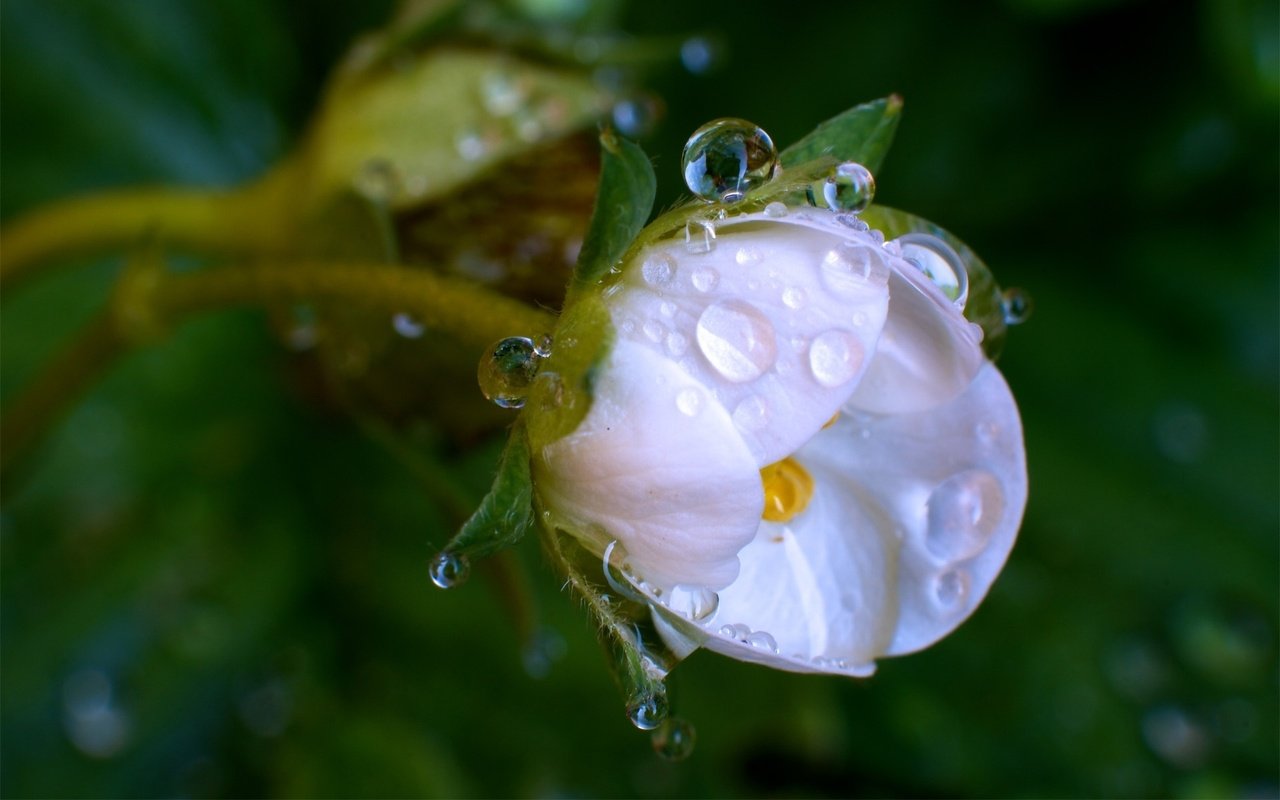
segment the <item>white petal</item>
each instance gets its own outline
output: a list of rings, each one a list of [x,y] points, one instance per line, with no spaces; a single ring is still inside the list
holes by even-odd
[[[866,370],[885,319],[889,302],[887,282],[892,261],[910,269],[906,262],[889,255],[871,235],[837,227],[814,227],[797,219],[777,219],[750,213],[719,222],[713,249],[702,253],[690,252],[683,239],[660,242],[645,249],[624,271],[624,285],[608,301],[619,338],[637,343],[676,362],[716,395],[761,466],[780,460],[799,448],[842,406]]]
[[[576,432],[544,448],[538,463],[537,483],[543,503],[595,536],[598,548],[615,538],[625,548],[632,572],[657,585],[689,584],[721,589],[738,575],[738,552],[755,534],[763,508],[763,492],[756,463],[721,404],[673,362],[638,344],[619,340],[601,372],[591,409]]]
[[[880,413],[907,413],[927,410],[952,400],[967,388],[985,361],[977,328],[967,321],[959,310],[915,267],[902,262],[904,266],[895,270],[889,282],[890,298],[888,318],[865,377],[858,386],[849,403],[850,408]]]

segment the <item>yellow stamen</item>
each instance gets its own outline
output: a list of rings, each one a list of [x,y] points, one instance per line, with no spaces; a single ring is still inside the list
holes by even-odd
[[[773,522],[788,522],[806,509],[813,495],[814,483],[809,473],[793,458],[789,457],[761,469],[761,475],[765,497],[763,519]]]
[[[826,429],[832,426],[840,419],[841,415],[839,411],[838,411],[823,425],[823,429]]]

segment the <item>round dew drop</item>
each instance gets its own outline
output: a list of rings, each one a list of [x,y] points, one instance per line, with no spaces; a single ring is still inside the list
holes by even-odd
[[[686,184],[695,195],[704,200],[729,204],[740,202],[749,190],[766,182],[771,178],[777,162],[778,152],[770,136],[762,129],[749,121],[733,118],[721,118],[708,123],[697,129],[688,140],[682,155],[682,169]]]
[[[827,178],[816,187],[815,194],[820,194],[823,202],[827,207],[834,211],[857,214],[866,209],[873,200],[875,192],[875,180],[871,172],[864,165],[854,162],[846,162],[834,168]]]
[[[485,397],[500,407],[517,409],[523,407],[534,379],[546,352],[545,343],[537,342],[525,337],[509,337],[494,344],[486,356],[482,357],[478,366],[477,377],[480,388]]]
[[[438,588],[445,589],[455,588],[465,582],[469,575],[470,569],[470,563],[465,555],[446,551],[442,551],[433,558],[429,567],[429,573],[431,580]]]

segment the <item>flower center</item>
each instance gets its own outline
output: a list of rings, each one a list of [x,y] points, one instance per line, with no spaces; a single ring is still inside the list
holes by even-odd
[[[763,519],[772,522],[788,522],[805,510],[812,498],[814,485],[813,478],[794,458],[789,457],[761,469],[761,476],[765,495]]]

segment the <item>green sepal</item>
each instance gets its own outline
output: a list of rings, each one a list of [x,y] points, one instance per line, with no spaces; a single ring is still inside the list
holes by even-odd
[[[523,537],[534,524],[533,496],[528,437],[523,424],[518,420],[514,426],[499,463],[493,485],[479,506],[445,548],[446,552],[473,558],[481,558],[514,544]]]
[[[656,178],[650,159],[639,146],[607,130],[601,134],[601,174],[594,208],[573,276],[571,292],[576,292],[599,281],[622,257],[644,227],[652,210],[656,194]]]
[[[856,106],[818,125],[813,131],[782,151],[779,158],[784,170],[824,158],[831,158],[838,162],[855,161],[875,172],[881,164],[892,142],[900,117],[903,101],[897,94]]]
[[[599,293],[584,294],[567,308],[557,324],[552,354],[542,366],[532,385],[522,416],[527,426],[529,445],[536,456],[542,448],[575,430],[590,409],[597,370],[612,348],[614,333],[609,312]]]
[[[969,290],[964,312],[966,319],[979,325],[984,331],[982,347],[992,360],[998,357],[1003,347],[1007,329],[1004,316],[1002,291],[990,269],[963,241],[945,229],[919,216],[886,206],[872,205],[860,214],[859,218],[873,228],[881,231],[887,239],[893,239],[908,233],[919,232],[930,234],[943,240],[955,251],[962,261],[968,276]]]

